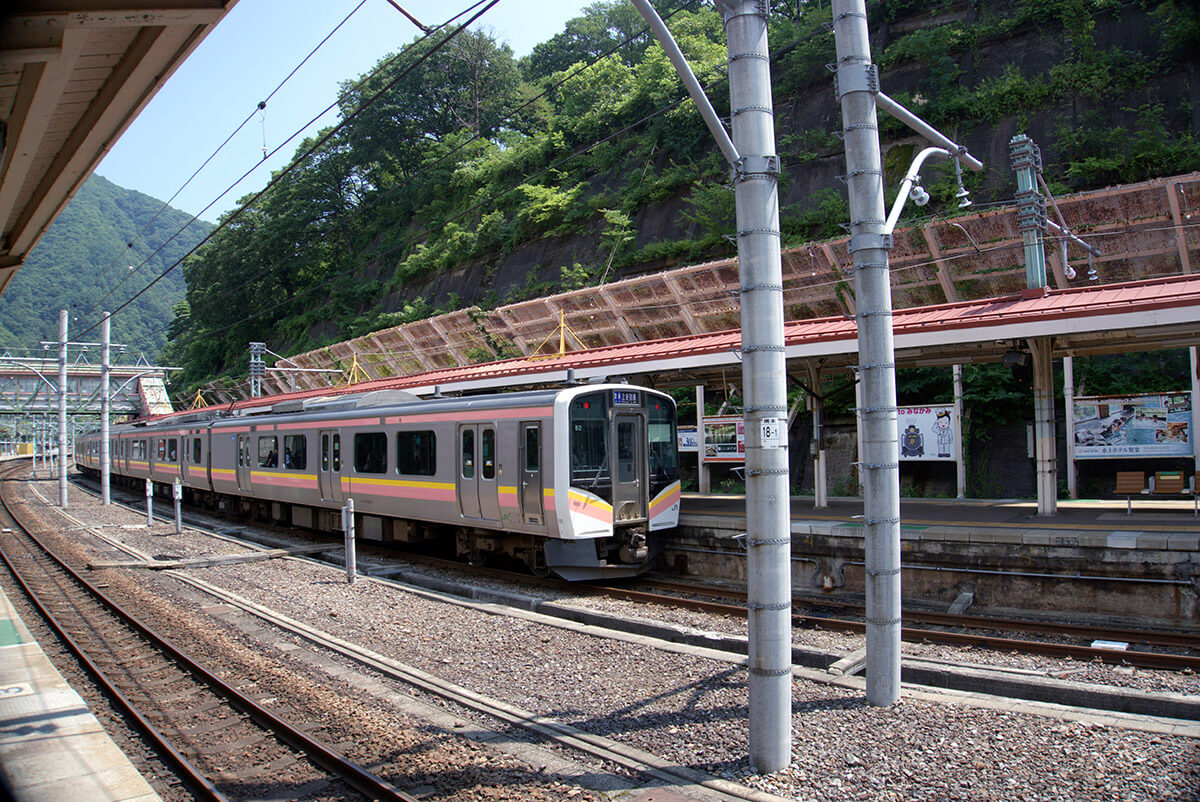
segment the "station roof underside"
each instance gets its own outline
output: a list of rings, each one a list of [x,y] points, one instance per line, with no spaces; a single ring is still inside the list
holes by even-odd
[[[1180,348],[1200,344],[1200,276],[1189,275],[1164,279],[1061,290],[1044,289],[993,299],[903,309],[894,311],[894,344],[898,368],[1000,361],[1011,349],[1025,349],[1025,339],[1051,337],[1054,357]],[[729,331],[584,350],[549,358],[521,358],[432,371],[401,377],[244,400],[208,409],[247,411],[291,399],[401,388],[418,394],[472,392],[619,377],[658,387],[696,384],[723,376],[732,379],[741,375],[740,330]],[[858,363],[857,330],[854,317],[840,316],[785,323],[785,349],[789,372],[804,370],[806,360],[815,362],[826,370],[848,369]]]
[[[5,0],[0,15],[0,114],[4,144],[0,160],[0,294],[4,291],[47,228],[139,112],[236,0],[158,0],[153,6],[134,0]]]

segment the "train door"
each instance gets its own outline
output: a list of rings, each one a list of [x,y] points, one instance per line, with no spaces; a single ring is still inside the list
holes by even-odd
[[[645,498],[647,469],[643,433],[647,430],[643,414],[621,412],[614,415],[613,424],[616,463],[613,479],[613,509],[615,522],[634,521],[646,518],[646,502]]]
[[[542,471],[541,423],[536,422],[521,422],[520,474],[520,500],[522,520],[525,524],[544,525]]]
[[[322,499],[340,503],[344,500],[341,484],[342,457],[340,433],[338,430],[321,430],[319,434],[320,446],[320,459],[318,467],[319,486]]]
[[[177,452],[178,464],[180,477],[182,482],[188,483],[190,479],[191,468],[190,463],[192,434],[189,432],[184,432],[179,437],[179,444]]]
[[[250,446],[251,438],[249,434],[238,434],[237,439],[237,458],[236,477],[239,490],[249,492],[251,488],[251,450]]]
[[[498,493],[496,428],[489,424],[459,426],[459,441],[460,467],[458,477],[458,493],[462,517],[499,522],[499,500]]]

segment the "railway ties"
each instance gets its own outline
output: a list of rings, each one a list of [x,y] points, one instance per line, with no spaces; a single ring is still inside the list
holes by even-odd
[[[270,709],[270,694],[245,694],[221,677],[230,668],[202,666],[128,611],[43,546],[24,526],[24,514],[5,505],[4,531],[0,533],[0,555],[32,603],[128,719],[134,722],[157,755],[201,799],[270,795],[272,790],[350,786],[371,799],[409,800],[413,799],[308,735],[304,723],[292,724]],[[239,681],[244,688],[255,688],[251,678]]]

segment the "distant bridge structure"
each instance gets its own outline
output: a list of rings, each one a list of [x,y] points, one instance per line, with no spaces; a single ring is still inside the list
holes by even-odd
[[[18,357],[2,354],[0,358],[0,419],[14,416],[29,417],[54,413],[58,410],[57,387],[59,362],[55,357]],[[165,386],[166,369],[140,361],[133,364],[110,366],[111,409],[112,415],[136,417],[169,413],[173,411]],[[101,367],[78,358],[67,369],[67,407],[71,415],[100,415],[102,401],[100,393]]]

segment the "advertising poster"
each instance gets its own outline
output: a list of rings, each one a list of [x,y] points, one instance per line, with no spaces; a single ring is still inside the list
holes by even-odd
[[[954,418],[954,405],[932,405],[921,407],[902,407],[898,409],[900,456],[901,461],[956,461],[958,454],[957,422]]]
[[[1074,442],[1076,459],[1191,456],[1193,452],[1191,425],[1192,404],[1189,392],[1171,393],[1122,397],[1078,397],[1074,399]]]
[[[744,420],[741,416],[706,417],[704,421],[705,433],[705,449],[704,462],[745,462],[745,443]]]
[[[693,425],[682,425],[677,427],[677,439],[679,452],[684,453],[698,453],[698,436],[697,427]]]

